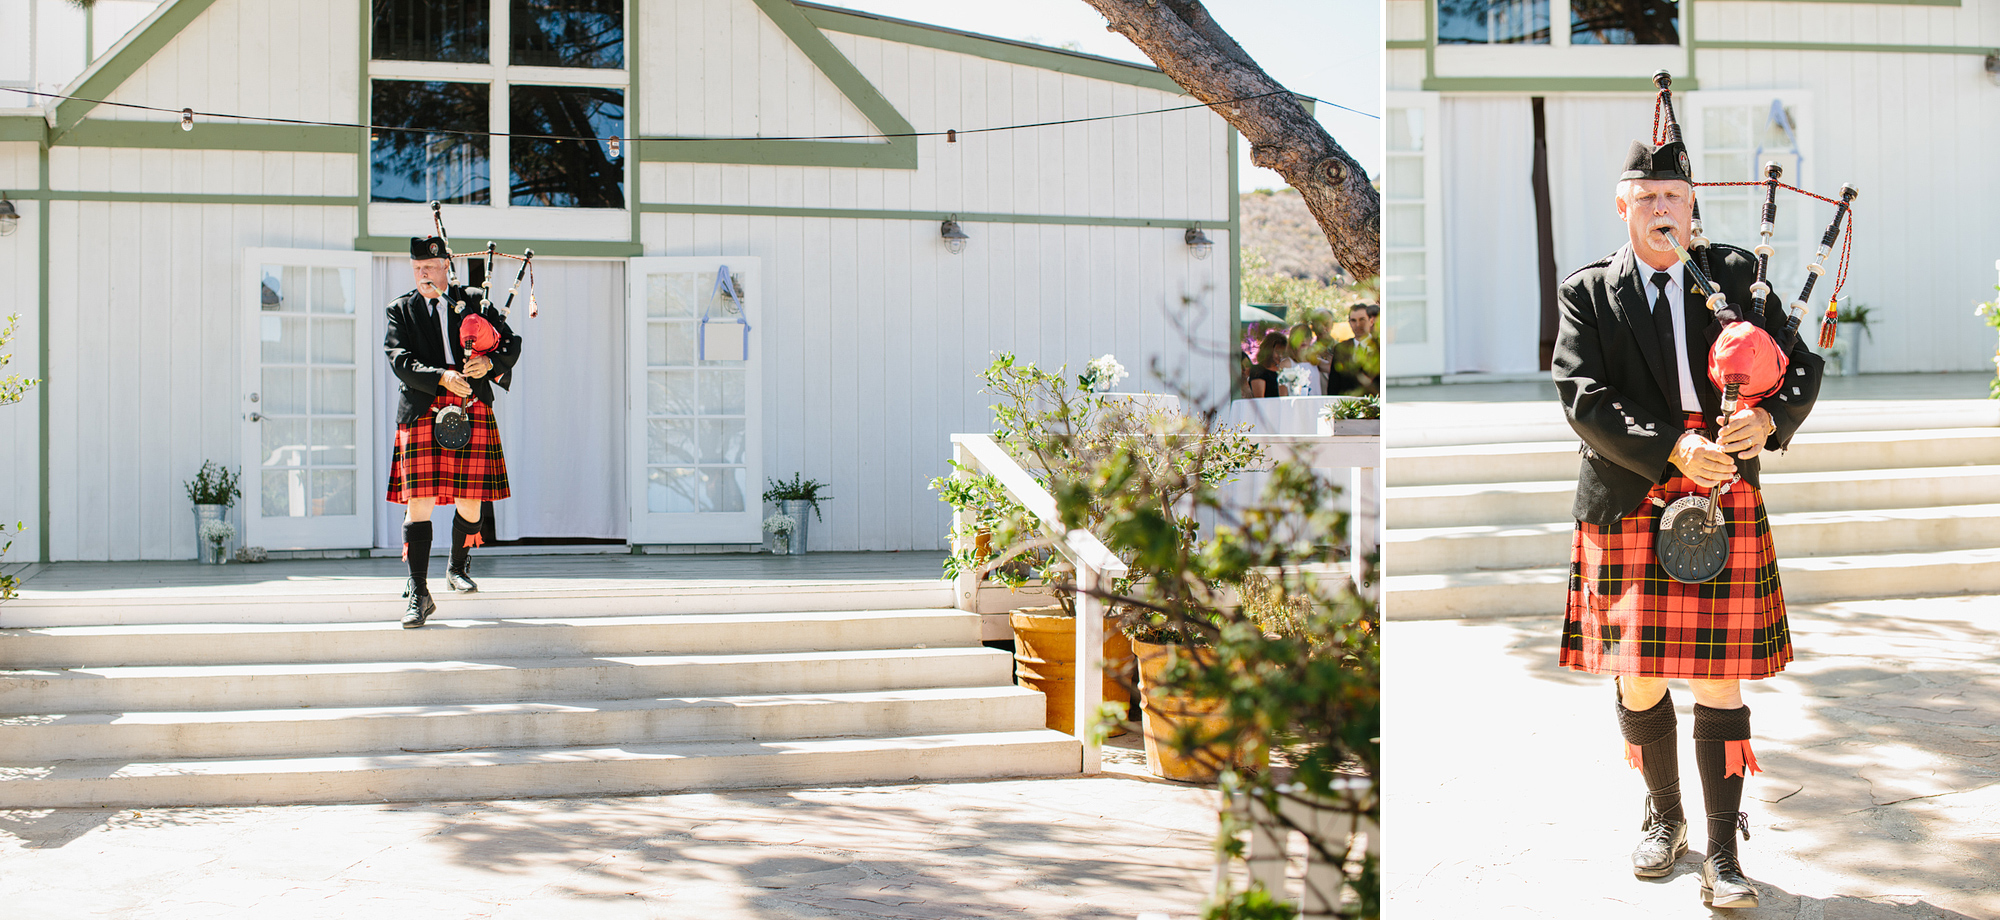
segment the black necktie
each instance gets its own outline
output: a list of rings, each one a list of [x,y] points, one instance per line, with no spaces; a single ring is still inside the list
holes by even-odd
[[[1684,360],[1674,336],[1672,317],[1673,307],[1667,294],[1667,288],[1672,276],[1666,271],[1655,271],[1651,277],[1651,283],[1659,289],[1652,307],[1654,324],[1664,353],[1669,358],[1669,366],[1677,369],[1668,376],[1673,384],[1669,396],[1677,406],[1680,401],[1680,389],[1678,380],[1679,368]]]

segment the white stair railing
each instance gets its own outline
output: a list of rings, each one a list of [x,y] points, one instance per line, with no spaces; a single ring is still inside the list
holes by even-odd
[[[1074,567],[1077,581],[1074,717],[1074,731],[1082,746],[1081,773],[1101,773],[1101,749],[1092,739],[1091,729],[1103,700],[1104,603],[1095,593],[1107,585],[1107,580],[1127,576],[1128,567],[1088,530],[1064,528],[1053,497],[988,434],[955,434],[951,436],[956,467],[955,478],[968,479],[983,473],[993,475],[1008,495],[1034,516],[1045,534],[1058,535],[1053,547]],[[961,571],[954,583],[955,607],[976,613],[980,574],[976,571]],[[958,512],[959,532],[966,532],[977,524],[970,510]]]

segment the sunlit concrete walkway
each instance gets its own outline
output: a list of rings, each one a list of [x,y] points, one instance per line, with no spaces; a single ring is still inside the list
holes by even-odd
[[[1145,779],[1139,752],[1113,745],[1108,772],[1097,777],[624,797],[442,803],[199,809],[0,811],[0,915],[11,917],[249,920],[534,918],[692,920],[791,920],[795,918],[1123,918],[1156,911],[1177,920],[1194,918],[1208,884],[1215,819],[1213,790]]]
[[[1747,872],[1764,893],[1757,910],[1711,912],[1699,900],[1699,829],[1671,877],[1649,881],[1632,877],[1628,855],[1638,831],[1644,784],[1622,759],[1610,680],[1557,668],[1559,616],[1385,624],[1385,916],[1397,920],[1532,918],[1539,920],[1650,920],[1720,916],[1738,920],[1991,920],[2000,914],[2000,608],[2000,596],[1834,603],[1791,609],[1797,660],[1778,677],[1746,685],[1762,772],[1745,787],[1752,838],[1740,844]],[[1694,815],[1702,806],[1688,738],[1692,699],[1677,681],[1684,794]]]

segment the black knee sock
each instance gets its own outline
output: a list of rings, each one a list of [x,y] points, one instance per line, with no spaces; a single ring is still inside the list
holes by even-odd
[[[404,523],[404,556],[407,562],[414,594],[428,594],[427,581],[428,564],[433,535],[433,526],[429,519]]]
[[[1724,852],[1734,856],[1736,852],[1735,832],[1740,829],[1744,838],[1748,838],[1747,818],[1740,811],[1742,792],[1746,775],[1760,771],[1750,748],[1750,712],[1748,708],[1714,709],[1696,704],[1693,731],[1697,769],[1702,781],[1708,843],[1707,854],[1712,857]]]
[[[1685,820],[1681,799],[1676,734],[1676,714],[1669,691],[1651,708],[1641,711],[1628,710],[1620,696],[1616,704],[1621,733],[1628,745],[1627,760],[1640,769],[1647,788],[1652,810],[1670,820],[1679,821]]]
[[[448,571],[465,574],[471,546],[484,544],[479,537],[481,530],[480,522],[466,520],[462,514],[455,513],[453,521],[454,541]]]

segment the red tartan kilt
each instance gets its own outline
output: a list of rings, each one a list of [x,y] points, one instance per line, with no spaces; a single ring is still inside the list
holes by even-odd
[[[1609,527],[1578,522],[1574,536],[1560,663],[1575,670],[1638,676],[1713,679],[1760,679],[1780,672],[1793,657],[1775,552],[1760,492],[1745,481],[1736,481],[1722,497],[1730,548],[1726,567],[1713,581],[1683,585],[1666,574],[1653,553],[1657,522],[1664,503],[1707,491],[1677,473],[1665,483],[1654,487],[1639,508]]]
[[[446,392],[437,396],[423,418],[398,427],[386,498],[391,502],[405,505],[412,499],[429,498],[445,502],[461,499],[496,501],[510,497],[510,492],[504,455],[492,408],[483,402],[469,402]],[[434,442],[432,415],[446,405],[465,405],[471,424],[471,437],[465,448],[456,451],[443,448]]]

